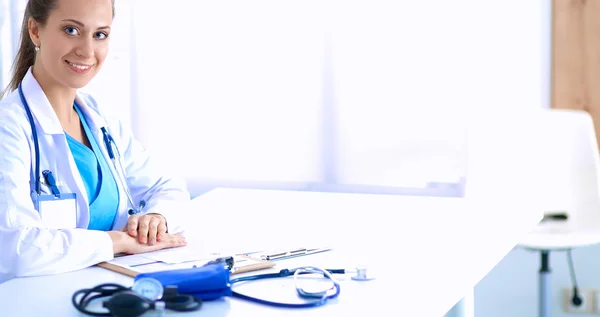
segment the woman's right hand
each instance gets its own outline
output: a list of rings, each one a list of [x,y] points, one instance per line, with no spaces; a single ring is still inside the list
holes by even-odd
[[[185,246],[187,243],[184,236],[177,234],[168,234],[167,232],[161,240],[152,245],[144,244],[140,243],[137,238],[131,236],[127,233],[122,231],[109,231],[108,233],[113,242],[113,250],[114,254],[122,253],[129,254],[137,254],[160,250],[163,249]]]

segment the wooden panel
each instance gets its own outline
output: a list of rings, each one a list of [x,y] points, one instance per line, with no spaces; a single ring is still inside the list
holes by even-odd
[[[583,31],[584,51],[583,55],[584,65],[584,78],[588,103],[586,108],[592,115],[595,122],[597,135],[600,135],[600,45],[600,1],[594,0],[587,0],[585,6],[583,13]]]
[[[552,0],[553,11],[552,24],[552,94],[551,99],[553,108],[579,109],[588,111],[594,119],[597,135],[600,135],[600,0]]]
[[[552,35],[552,107],[556,108],[585,109],[586,99],[584,76],[584,68],[583,49],[584,51],[582,14],[584,6],[580,0],[553,0]]]

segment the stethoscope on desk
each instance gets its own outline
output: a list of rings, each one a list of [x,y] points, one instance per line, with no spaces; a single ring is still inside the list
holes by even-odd
[[[339,274],[356,273],[352,280],[363,281],[372,280],[373,276],[368,276],[366,267],[359,267],[355,270],[337,269],[325,269],[313,266],[304,266],[292,269],[283,269],[278,272],[246,276],[230,279],[231,273],[235,272],[235,259],[230,256],[217,259],[209,262],[203,266],[171,271],[159,271],[136,276],[133,286],[129,288],[109,283],[99,285],[89,289],[82,289],[75,292],[72,297],[72,303],[77,310],[88,315],[99,316],[136,317],[141,315],[150,310],[164,310],[164,308],[181,311],[192,311],[200,309],[203,301],[218,299],[225,296],[229,296],[262,305],[283,308],[311,308],[321,306],[340,295],[340,284],[333,278],[332,274]],[[288,303],[271,301],[241,293],[234,289],[234,285],[245,282],[286,277],[293,276],[296,291],[300,298],[310,300],[302,303]],[[312,291],[300,286],[299,277],[308,274],[314,274],[321,275],[333,283],[329,288]],[[108,301],[104,302],[103,307],[108,309],[109,313],[92,312],[86,308],[91,301],[103,297],[109,297]]]
[[[229,281],[232,297],[267,306],[283,308],[310,308],[325,305],[329,300],[334,299],[340,294],[340,284],[332,278],[332,274],[344,274],[349,272],[343,269],[323,269],[311,266],[307,266],[294,269],[284,269],[277,273],[268,273],[237,278]],[[182,312],[199,310],[203,304],[203,300],[192,295],[179,293],[177,285],[165,286],[159,281],[150,277],[143,277],[135,281],[132,287],[128,288],[117,284],[107,283],[88,289],[82,289],[75,292],[71,300],[75,308],[80,312],[88,315],[99,316],[137,317],[150,310],[161,310],[168,309]],[[301,303],[287,303],[270,301],[243,294],[233,290],[232,286],[237,283],[276,278],[287,277],[293,275],[297,294],[304,299],[312,299],[312,301]],[[333,286],[325,290],[315,292],[306,290],[298,285],[298,277],[305,274],[320,274],[332,281]],[[110,311],[108,313],[91,311],[86,308],[92,301],[104,297],[110,298],[101,305]]]
[[[321,306],[327,303],[327,301],[336,298],[340,293],[340,285],[331,274],[343,274],[347,271],[343,269],[323,269],[312,266],[308,266],[290,270],[284,269],[276,273],[270,273],[241,277],[233,279],[229,282],[232,286],[237,283],[274,278],[293,276],[296,290],[299,297],[305,299],[314,299],[304,303],[290,303],[276,302],[249,296],[238,292],[232,289],[232,297],[243,299],[252,302],[269,306],[287,308],[308,308]],[[316,292],[306,290],[299,286],[298,280],[300,276],[305,274],[321,274],[332,282],[332,286],[328,289]]]
[[[233,297],[264,305],[285,308],[308,308],[321,306],[327,303],[327,301],[336,298],[340,293],[340,284],[334,279],[333,274],[340,274],[355,273],[351,280],[360,281],[367,281],[375,279],[367,273],[367,268],[363,267],[359,267],[355,270],[339,269],[325,269],[313,266],[305,266],[294,269],[283,269],[276,273],[270,273],[246,276],[232,279],[230,283],[232,287],[232,298]],[[243,294],[233,290],[233,285],[237,283],[267,279],[284,277],[293,276],[296,291],[300,298],[314,300],[303,303],[287,303],[270,301]],[[328,289],[316,292],[308,291],[298,285],[299,276],[306,274],[319,274],[326,278],[332,282],[332,286]]]
[[[111,160],[117,175],[115,175],[125,192],[130,206],[128,213],[132,215],[139,213],[142,211],[146,204],[144,200],[140,201],[139,207],[136,207],[133,201],[133,197],[127,184],[125,171],[121,162],[121,154],[112,136],[108,132],[106,128],[102,126],[103,140],[105,145],[110,159]],[[21,85],[19,84],[18,88],[21,101],[26,111],[27,115],[32,131],[32,135],[34,143],[35,153],[35,190],[38,196],[41,195],[40,166],[39,159],[40,155],[38,138],[37,134],[37,130],[34,123],[32,114],[23,92]],[[50,171],[44,171],[43,173],[47,184],[52,188],[56,187],[54,179]]]

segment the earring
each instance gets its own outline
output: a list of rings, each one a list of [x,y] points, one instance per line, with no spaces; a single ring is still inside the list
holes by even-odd
[[[40,47],[36,45],[35,48],[35,50],[36,52],[40,50]]]

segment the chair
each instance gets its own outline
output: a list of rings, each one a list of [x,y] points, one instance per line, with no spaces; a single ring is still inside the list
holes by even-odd
[[[586,111],[571,110],[545,109],[532,118],[531,127],[541,133],[537,136],[541,139],[530,146],[538,148],[535,155],[539,160],[539,166],[532,167],[544,172],[545,176],[536,182],[531,191],[543,198],[538,203],[544,209],[545,219],[519,243],[520,247],[540,253],[539,288],[539,317],[549,317],[551,313],[551,297],[549,257],[551,251],[569,251],[574,248],[600,243],[600,194],[599,183],[600,161],[597,140],[591,116]]]

